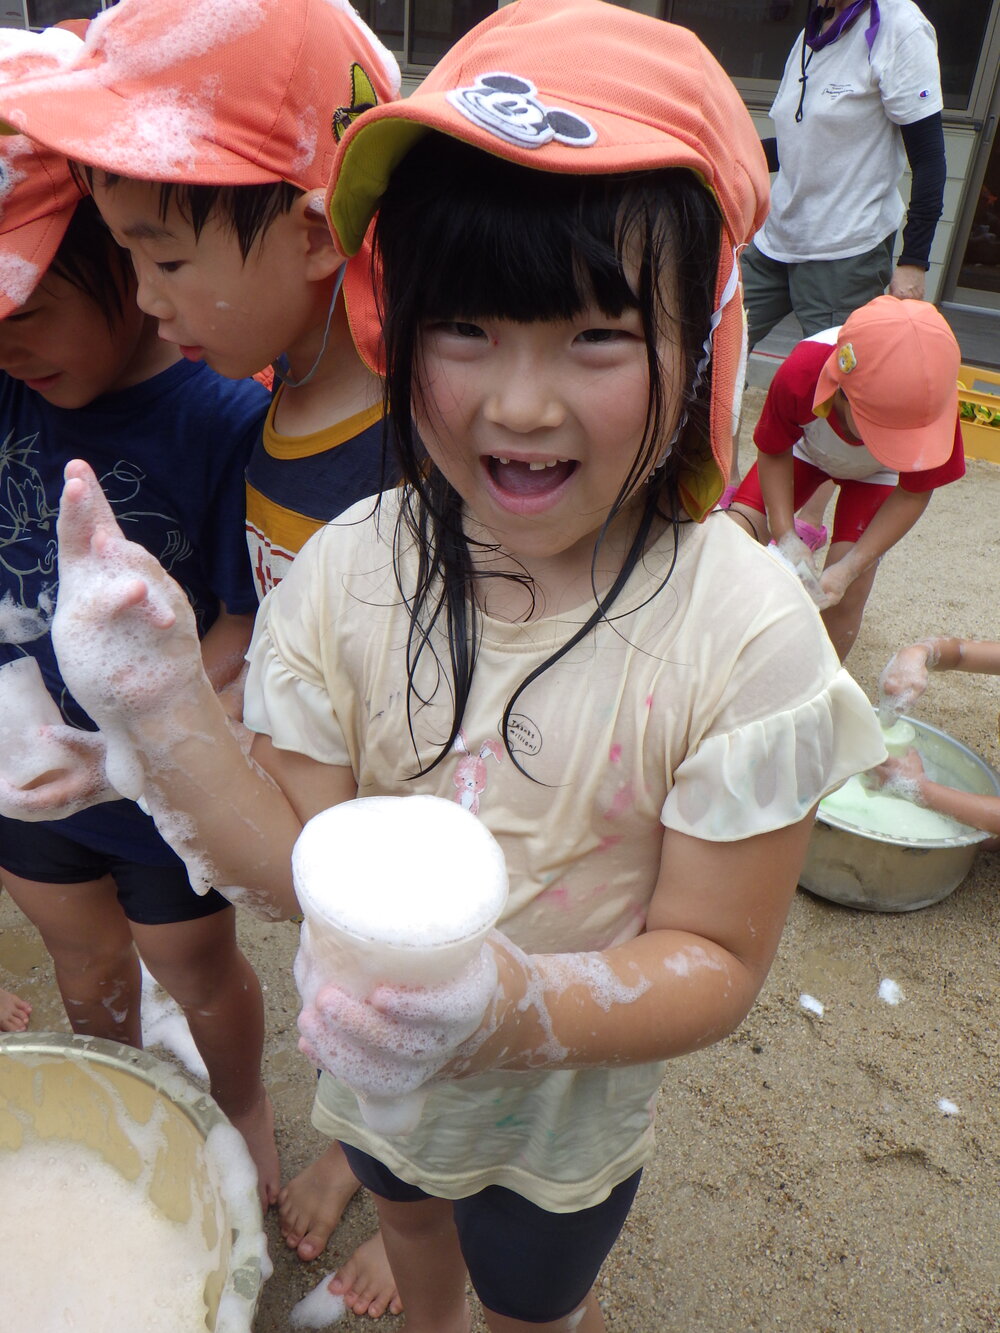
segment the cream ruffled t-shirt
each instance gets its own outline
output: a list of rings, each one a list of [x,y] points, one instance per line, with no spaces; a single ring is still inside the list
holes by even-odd
[[[453,753],[416,782],[409,776],[436,755],[452,721],[446,645],[432,637],[442,671],[425,650],[416,674],[423,705],[411,709],[416,757],[407,718],[407,616],[391,563],[398,495],[384,497],[377,524],[366,501],[316,534],[260,609],[246,694],[246,723],[279,746],[355,772],[360,796],[429,793],[459,802],[477,814],[497,837],[507,858],[511,897],[499,927],[527,952],[601,951],[639,935],[657,878],[663,826],[711,841],[739,840],[794,823],[827,791],[885,756],[869,701],[839,664],[814,608],[796,579],[720,513],[681,528],[673,572],[659,589],[675,555],[673,533],[665,534],[633,573],[609,623],[603,623],[517,697],[507,736],[521,773],[500,737],[501,714],[520,683],[569,637],[589,611],[519,625],[485,619],[472,692]],[[318,1128],[370,1152],[401,1177],[441,1197],[461,1197],[497,1182],[556,1212],[587,1208],[644,1163],[651,1152],[653,1105],[664,1065],[657,1063],[628,1068],[488,1074],[433,1088],[418,1129],[404,1139],[384,1139],[363,1124],[352,1092],[324,1074],[313,1117]],[[415,555],[405,538],[398,556],[402,587],[412,588]]]

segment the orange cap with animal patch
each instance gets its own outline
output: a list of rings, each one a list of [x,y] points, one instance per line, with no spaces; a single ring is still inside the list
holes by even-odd
[[[957,340],[946,320],[931,303],[882,295],[854,311],[840,328],[836,345],[822,368],[814,396],[814,411],[825,416],[834,395],[839,388],[847,399],[861,440],[874,458],[891,469],[912,472],[929,470],[946,462],[954,449],[959,406],[958,383],[961,355]]]
[[[712,192],[723,221],[711,333],[711,459],[686,471],[680,479],[685,507],[699,519],[713,507],[728,477],[733,436],[745,374],[746,334],[739,284],[738,253],[762,223],[768,208],[769,178],[759,137],[735,87],[706,47],[689,30],[600,0],[517,0],[488,17],[457,42],[410,97],[363,113],[343,137],[327,196],[331,225],[340,249],[352,254],[360,245],[395,166],[420,137],[433,129],[527,168],[571,174],[608,174],[670,168],[688,168]]]

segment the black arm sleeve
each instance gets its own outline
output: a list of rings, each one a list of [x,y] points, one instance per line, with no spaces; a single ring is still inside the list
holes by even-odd
[[[937,223],[942,212],[946,170],[942,117],[939,111],[916,122],[900,126],[905,151],[912,175],[911,193],[903,234],[902,250],[898,263],[928,270],[930,251]]]
[[[765,155],[769,172],[776,172],[779,168],[779,163],[777,147],[777,142],[775,137],[770,137],[762,140],[762,145]]]

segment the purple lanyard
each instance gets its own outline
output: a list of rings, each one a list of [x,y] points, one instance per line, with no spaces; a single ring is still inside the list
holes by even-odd
[[[880,25],[880,17],[877,0],[857,0],[839,14],[825,31],[820,31],[827,14],[827,8],[820,5],[809,12],[803,34],[800,62],[800,99],[795,115],[795,123],[801,123],[804,115],[804,101],[807,79],[807,70],[813,54],[837,40],[856,20],[867,5],[870,9],[870,22],[865,34],[870,59],[872,47]]]
[[[813,51],[820,50],[835,41],[855,20],[868,4],[870,7],[871,20],[865,34],[869,55],[880,25],[880,17],[877,0],[857,0],[839,14],[825,31],[820,32],[826,11],[821,5],[812,10],[808,16],[805,29],[805,44]]]

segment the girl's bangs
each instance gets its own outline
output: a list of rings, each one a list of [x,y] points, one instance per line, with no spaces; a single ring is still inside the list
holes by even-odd
[[[409,220],[415,225],[409,241],[421,267],[419,303],[424,319],[497,318],[519,322],[570,319],[592,304],[611,317],[637,305],[619,254],[621,190],[605,177],[566,176],[530,171],[432,134],[433,152],[428,159],[416,149],[409,156],[422,158],[440,187],[429,192],[424,181],[420,215]],[[463,156],[461,171],[441,161],[457,153]]]

